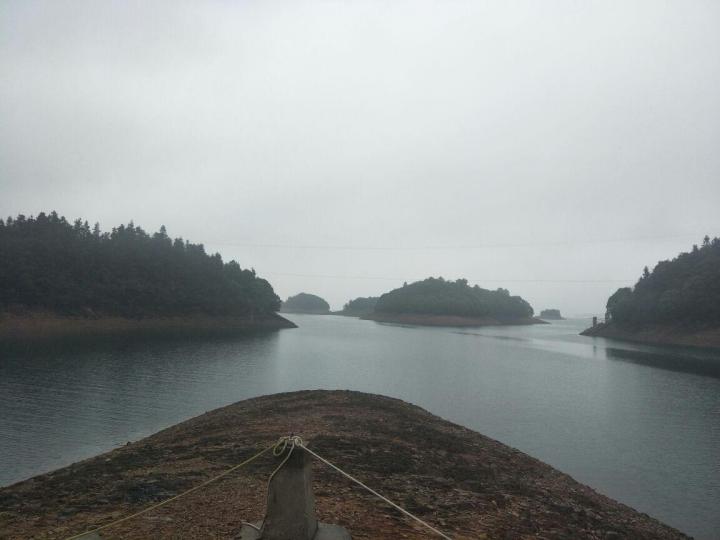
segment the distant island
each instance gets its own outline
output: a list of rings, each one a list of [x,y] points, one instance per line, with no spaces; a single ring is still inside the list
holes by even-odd
[[[323,315],[330,314],[330,306],[324,299],[316,295],[302,292],[294,296],[289,297],[281,306],[280,311],[284,313],[313,314]]]
[[[540,316],[541,319],[550,320],[564,320],[559,309],[546,309],[541,311]]]
[[[373,313],[379,297],[359,297],[349,301],[344,305],[342,310],[334,313],[340,315],[354,317],[361,317],[369,315]]]
[[[694,245],[691,251],[683,253],[673,259],[659,262],[651,272],[646,266],[642,275],[634,287],[619,288],[607,301],[606,321],[584,331],[583,335],[605,337],[647,343],[668,344],[720,348],[720,239],[706,236],[700,246]]]
[[[465,279],[452,281],[432,277],[410,284],[406,284],[383,295],[378,299],[373,313],[362,318],[376,321],[435,326],[521,325],[543,323],[533,317],[533,309],[528,302],[518,296],[511,296],[508,290],[500,288],[494,291],[483,289],[476,285],[471,287]]]
[[[0,337],[36,337],[75,334],[109,333],[129,330],[159,332],[164,330],[222,332],[260,328],[282,328],[295,326],[275,313],[280,308],[280,300],[269,283],[256,275],[254,270],[242,269],[236,261],[224,262],[219,254],[207,255],[202,244],[193,244],[180,238],[170,239],[163,225],[157,233],[149,234],[131,222],[114,228],[109,232],[102,232],[98,224],[93,227],[80,219],[70,222],[55,212],[28,217],[21,215],[0,222]]]

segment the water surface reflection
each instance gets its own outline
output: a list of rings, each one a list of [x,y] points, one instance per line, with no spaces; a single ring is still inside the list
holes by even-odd
[[[402,327],[333,316],[291,316],[301,328],[231,340],[115,342],[83,350],[61,346],[5,352],[0,363],[0,485],[12,482],[112,448],[213,408],[257,395],[306,388],[347,388],[399,397],[532,454],[607,494],[701,538],[714,538],[720,527],[720,383],[717,358],[708,353],[625,344],[576,335],[588,321],[564,321],[550,325],[464,329]]]

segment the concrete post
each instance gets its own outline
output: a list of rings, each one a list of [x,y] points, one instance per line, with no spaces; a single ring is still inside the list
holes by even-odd
[[[262,539],[267,540],[313,540],[318,528],[317,520],[315,514],[315,503],[312,488],[312,476],[310,462],[310,456],[300,448],[296,448],[282,468],[275,475],[270,483],[267,512],[267,516],[262,531]],[[279,457],[285,458],[286,454]]]
[[[241,540],[351,540],[349,533],[342,527],[320,523],[316,520],[314,495],[312,489],[312,480],[311,457],[302,448],[296,447],[281,469],[273,477],[268,488],[267,511],[265,521],[256,525],[260,530],[244,525],[241,531]],[[278,457],[279,461],[285,459],[287,452]]]

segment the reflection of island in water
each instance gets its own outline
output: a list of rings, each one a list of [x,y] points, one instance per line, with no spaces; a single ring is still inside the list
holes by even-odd
[[[546,339],[531,334],[505,335],[479,330],[457,330],[455,334],[508,342],[520,347],[545,351],[553,351],[560,354],[588,358],[626,362],[670,371],[696,374],[720,379],[720,351],[713,349],[702,349],[691,347],[633,344],[635,343],[616,343],[606,340],[588,341],[572,340]]]
[[[378,393],[390,393],[442,413],[451,422],[492,433],[494,438],[548,460],[602,492],[700,537],[712,538],[720,501],[712,473],[718,467],[712,451],[718,444],[712,433],[717,423],[713,405],[717,401],[720,379],[634,365],[630,359],[607,356],[605,345],[673,354],[674,349],[590,340],[572,334],[587,322],[570,320],[565,324],[444,330],[414,326],[410,329],[340,317],[293,315],[299,330],[254,334],[243,338],[195,340],[187,338],[139,343],[116,340],[113,350],[68,353],[57,347],[42,356],[0,353],[0,387],[4,399],[0,425],[0,485],[77,461],[244,397],[317,386],[367,390]],[[599,425],[610,426],[624,435],[597,442],[603,435]],[[617,471],[616,455],[624,456],[633,475],[629,483],[626,471]],[[633,413],[638,403],[647,403],[647,420]],[[577,407],[567,406],[577,396],[593,396]],[[667,441],[667,432],[678,429],[686,436]],[[623,402],[608,398],[609,392],[627,397]],[[668,470],[667,455],[679,456]],[[692,476],[681,462],[693,463]],[[449,402],[445,388],[454,388]],[[693,418],[692,426],[685,426],[685,418]],[[22,438],[17,438],[17,426],[22,426]],[[508,407],[508,401],[527,406]],[[665,486],[676,486],[671,494]]]
[[[720,357],[693,355],[691,351],[680,349],[676,352],[645,351],[633,349],[605,347],[607,358],[679,372],[692,373],[716,378],[720,378]]]

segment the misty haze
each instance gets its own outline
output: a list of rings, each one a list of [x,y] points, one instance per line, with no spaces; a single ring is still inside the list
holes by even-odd
[[[0,538],[231,538],[277,540],[392,538],[720,539],[720,5],[711,1],[545,2],[117,2],[9,0],[0,11]]]

